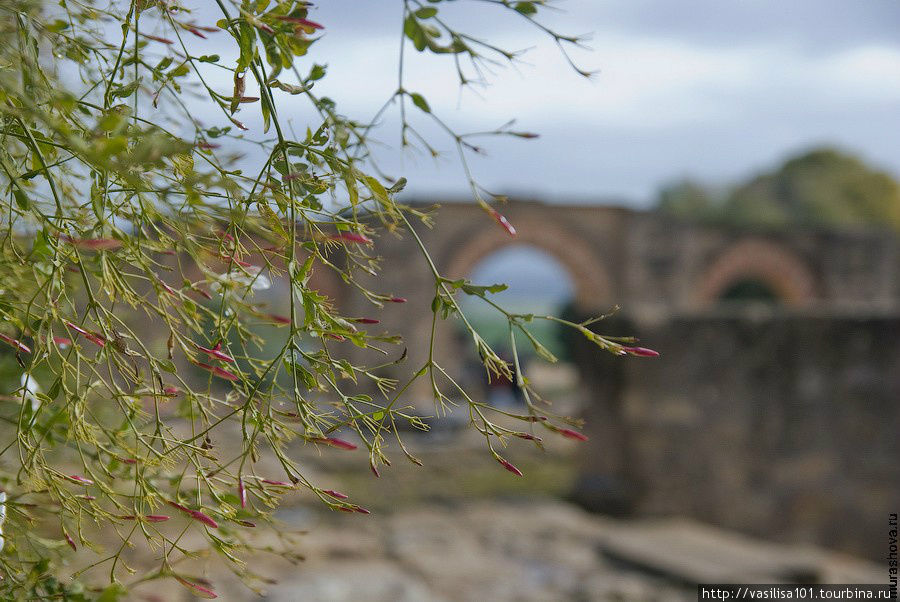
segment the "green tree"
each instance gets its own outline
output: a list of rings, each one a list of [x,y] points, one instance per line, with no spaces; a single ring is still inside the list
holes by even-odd
[[[675,216],[747,226],[783,227],[793,225],[816,227],[874,227],[900,230],[900,185],[889,174],[871,167],[855,156],[832,148],[822,148],[812,150],[791,158],[772,172],[761,174],[724,193],[718,193],[694,182],[685,181],[666,188],[660,194],[658,208]]]
[[[234,571],[251,583],[256,576],[240,560],[254,526],[264,527],[285,491],[304,489],[335,511],[367,512],[344,494],[312,481],[290,453],[297,442],[338,451],[360,448],[375,475],[390,461],[384,444],[389,440],[413,463],[397,425],[428,428],[402,396],[418,378],[429,382],[438,409],[461,403],[494,459],[509,471],[521,474],[497,451],[514,439],[540,445],[536,430],[580,439],[572,420],[552,413],[518,368],[501,359],[469,323],[456,300],[463,294],[482,299],[549,362],[555,359],[527,329],[534,319],[564,323],[612,354],[648,355],[648,351],[592,332],[585,323],[508,312],[490,299],[503,285],[480,286],[442,276],[417,237],[417,228],[430,226],[429,214],[396,199],[406,179],[379,174],[368,142],[386,110],[399,111],[403,142],[432,150],[417,124],[432,121],[444,131],[463,159],[477,150],[470,135],[453,130],[404,76],[403,65],[412,52],[452,57],[461,86],[478,80],[487,64],[516,60],[517,54],[453,28],[444,19],[445,2],[403,0],[399,86],[372,119],[349,118],[315,87],[328,71],[314,47],[326,25],[315,22],[309,3],[291,0],[214,0],[218,22],[204,22],[175,0],[125,0],[109,3],[0,0],[0,344],[6,350],[0,360],[0,511],[0,565],[4,598],[116,599],[130,584],[171,577],[202,598],[216,596],[211,585],[184,570],[182,560],[204,550],[188,545],[182,535],[193,530]],[[373,313],[385,303],[402,303],[391,291],[368,289],[356,276],[390,268],[379,263],[375,242],[384,231],[401,231],[416,240],[434,278],[433,318],[460,320],[490,375],[516,379],[527,400],[527,412],[513,415],[470,396],[431,356],[399,382],[380,375],[379,365],[352,364],[345,344],[401,356],[397,338],[371,328],[373,317],[347,316],[309,282],[315,272],[327,271],[371,301]],[[580,39],[556,33],[537,22],[544,1],[503,2],[473,4],[467,11],[495,10],[542,31],[563,50]],[[132,575],[127,553],[136,545],[157,551],[160,565],[147,574]],[[283,278],[288,312],[274,315],[254,294]],[[307,127],[287,128],[282,107],[298,101],[308,102],[317,116]],[[509,235],[516,233],[478,183],[470,179],[474,198]],[[102,529],[113,529],[121,544],[109,550],[93,546]],[[226,58],[208,52],[210,36],[231,40]],[[261,472],[262,457],[273,459],[279,473]],[[492,134],[532,138],[505,125]],[[243,122],[254,113],[262,125],[254,131]],[[519,420],[517,428],[500,425],[498,418]]]
[[[821,148],[790,158],[776,171],[758,176],[734,190],[725,202],[724,217],[732,223],[757,223],[769,225],[791,225],[845,227],[874,226],[900,229],[900,185],[886,173],[872,168],[855,156],[830,148]]]

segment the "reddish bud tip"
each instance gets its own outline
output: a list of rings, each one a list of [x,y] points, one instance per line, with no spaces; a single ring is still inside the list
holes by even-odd
[[[190,509],[182,505],[172,501],[166,501],[169,505],[181,511],[194,519],[207,525],[212,528],[218,528],[217,523],[211,518],[202,512],[197,510]]]
[[[506,470],[518,476],[523,476],[522,472],[512,464],[506,460],[502,458],[498,457],[497,460]]]
[[[329,240],[339,240],[361,244],[371,244],[373,241],[368,237],[362,234],[353,232],[340,232],[340,233],[327,236]]]
[[[353,321],[357,323],[364,324],[377,324],[381,321],[380,320],[371,318],[357,318],[353,320]]]
[[[70,535],[67,532],[63,531],[64,536],[67,543],[73,550],[73,551],[77,551],[77,547],[74,541]]]
[[[60,346],[70,346],[72,343],[71,339],[64,337],[53,337],[53,343]]]
[[[190,590],[196,595],[202,598],[209,599],[214,599],[218,597],[216,593],[210,589],[189,581],[174,574],[174,578],[181,584]]]
[[[337,499],[347,499],[350,497],[342,493],[332,490],[322,490],[322,493],[328,495]]]
[[[232,381],[237,381],[241,379],[238,376],[228,371],[218,367],[212,366],[208,364],[201,362],[192,362],[197,366],[212,373],[217,376],[224,379]]]
[[[584,442],[584,441],[588,441],[588,437],[581,433],[577,431],[571,429],[565,428],[561,428],[558,432],[565,437],[568,438]]]
[[[408,299],[401,297],[391,297],[389,300],[394,303],[406,303]]]
[[[161,522],[168,521],[171,517],[164,515],[146,515],[144,518],[149,522]]]
[[[246,492],[243,481],[239,476],[238,481],[238,485],[237,489],[238,493],[238,497],[240,502],[241,508],[245,508],[247,500],[246,499]]]
[[[353,450],[358,449],[356,445],[342,439],[331,437],[324,438],[319,438],[313,439],[313,442],[326,444],[335,447],[346,450]]]
[[[19,341],[8,336],[0,333],[0,339],[15,348],[19,351],[26,353],[31,353],[31,349]]]
[[[94,483],[92,480],[78,475],[68,475],[67,478],[74,482],[85,485],[93,485]]]
[[[631,347],[623,346],[622,349],[627,353],[634,356],[647,357],[658,357],[660,354],[656,351],[651,349],[640,347]]]
[[[357,506],[356,506],[352,509],[356,512],[361,514],[365,514],[367,515],[372,513],[367,509],[363,507]]]
[[[167,396],[171,396],[172,397],[176,396],[180,393],[180,389],[174,386],[168,386],[164,387],[163,391]]]
[[[246,527],[254,528],[256,527],[255,523],[249,522],[251,521],[241,520],[237,520],[233,521],[240,525]]]
[[[145,38],[162,43],[171,45],[175,42],[169,39],[156,36],[147,34],[142,34]]]
[[[288,325],[292,323],[289,317],[273,314],[269,314],[268,317],[273,321],[279,324],[283,324]]]
[[[194,344],[195,348],[211,357],[213,357],[229,363],[234,363],[234,359],[230,356],[221,351],[221,343],[217,343],[216,347],[209,348]]]
[[[517,233],[515,228],[512,225],[507,219],[507,218],[492,208],[490,208],[489,213],[494,220],[502,227],[504,228],[509,235],[514,237]]]
[[[294,486],[290,483],[282,481],[266,479],[260,479],[260,482],[274,486],[289,487]]]

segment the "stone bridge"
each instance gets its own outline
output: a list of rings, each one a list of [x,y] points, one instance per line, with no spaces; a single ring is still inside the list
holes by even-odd
[[[784,307],[798,311],[885,312],[900,307],[900,242],[892,233],[840,232],[821,230],[749,230],[679,221],[659,213],[604,206],[546,204],[532,201],[511,201],[501,209],[519,233],[511,238],[476,205],[469,203],[447,203],[434,214],[434,228],[416,227],[442,276],[465,278],[482,259],[509,245],[530,245],[546,252],[566,268],[574,285],[574,305],[581,314],[602,313],[619,304],[629,315],[647,318],[708,312],[737,288],[748,285],[767,292]],[[402,333],[409,342],[427,339],[431,322],[430,303],[434,293],[433,278],[423,257],[410,235],[400,238],[383,236],[377,250],[387,268],[374,288],[410,298],[408,305],[386,308],[380,317],[388,331]],[[460,357],[459,342],[444,324],[437,355],[451,364]],[[339,303],[351,313],[368,314],[372,308],[363,298],[343,298]],[[414,361],[421,361],[427,352],[423,345],[409,345]],[[339,294],[348,287],[325,286]]]

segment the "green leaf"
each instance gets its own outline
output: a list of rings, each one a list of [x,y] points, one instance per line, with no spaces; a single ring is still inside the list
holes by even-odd
[[[126,98],[130,96],[138,89],[139,83],[138,81],[134,81],[122,86],[117,86],[111,91],[110,96],[113,98]]]
[[[427,113],[431,113],[430,107],[425,99],[421,94],[417,93],[411,93],[410,96],[414,105],[424,112]]]
[[[516,11],[524,15],[530,16],[537,13],[537,8],[533,2],[519,2],[513,7]]]
[[[101,594],[96,598],[96,602],[118,602],[127,592],[126,588],[122,585],[118,583],[113,583],[105,588]]]
[[[426,47],[427,41],[427,36],[421,25],[413,15],[409,15],[404,22],[404,33],[413,43],[414,47],[421,52]]]
[[[30,202],[26,194],[17,186],[13,187],[13,194],[17,205],[21,210],[26,211],[30,208]]]
[[[316,81],[325,77],[327,65],[314,64],[307,79],[311,81]]]
[[[428,19],[434,17],[438,12],[437,8],[431,7],[424,7],[415,11],[414,15],[420,19]]]

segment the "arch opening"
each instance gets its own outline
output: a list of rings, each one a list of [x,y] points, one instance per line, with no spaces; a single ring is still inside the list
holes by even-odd
[[[491,252],[476,263],[465,277],[478,285],[505,283],[508,289],[490,296],[492,300],[512,313],[529,313],[537,315],[560,315],[575,301],[577,289],[577,281],[564,264],[545,250],[530,244],[512,244]],[[533,383],[542,391],[554,394],[554,399],[577,391],[579,384],[578,372],[573,365],[558,323],[537,319],[526,326],[537,340],[560,360],[556,363],[550,364],[539,358],[528,338],[521,332],[515,332],[515,348],[520,364]],[[507,320],[494,308],[479,298],[461,295],[458,300],[469,320],[491,347],[505,360],[512,363],[513,352]],[[492,403],[512,406],[522,402],[519,392],[513,383],[500,381],[488,382],[486,374],[470,344],[461,344],[466,356],[462,358],[467,382],[484,387]],[[458,334],[461,338],[468,336],[461,324]]]
[[[741,303],[746,304],[751,303],[755,304],[780,305],[782,302],[781,298],[772,286],[761,278],[749,277],[735,280],[732,284],[726,285],[718,297],[719,303],[732,304]]]

